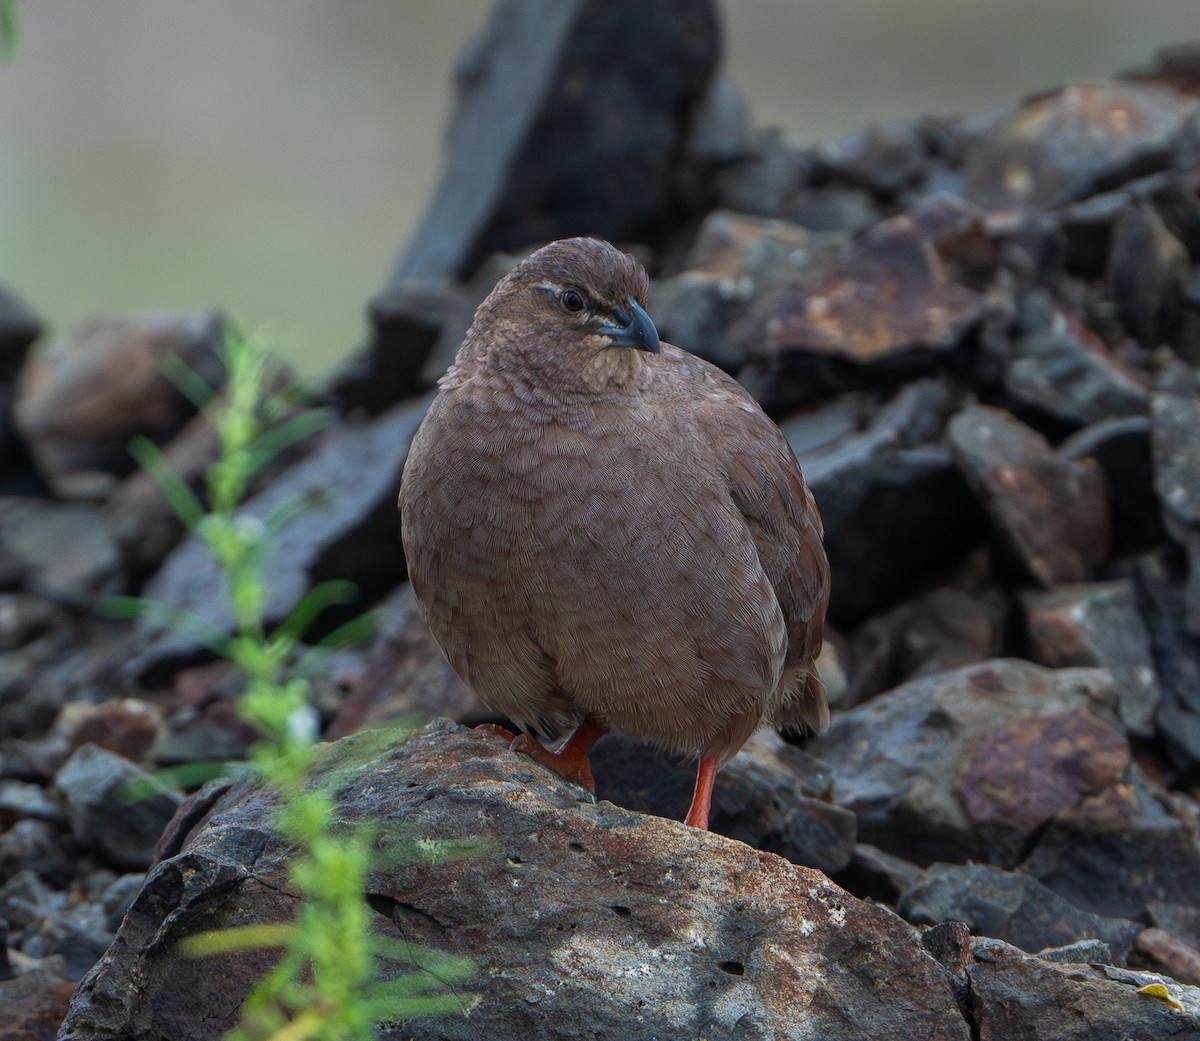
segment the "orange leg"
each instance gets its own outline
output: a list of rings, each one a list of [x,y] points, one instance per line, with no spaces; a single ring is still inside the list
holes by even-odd
[[[608,732],[608,726],[591,716],[585,718],[571,736],[557,752],[550,752],[535,739],[525,735],[518,736],[511,745],[512,749],[528,755],[549,768],[570,782],[580,784],[594,792],[594,782],[589,761],[590,752],[595,743]]]
[[[702,830],[708,830],[708,823],[711,805],[712,790],[718,768],[716,756],[702,756],[699,762],[693,799],[686,818],[687,825]]]

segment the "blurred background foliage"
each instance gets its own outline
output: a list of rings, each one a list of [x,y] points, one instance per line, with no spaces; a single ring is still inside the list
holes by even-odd
[[[58,333],[92,315],[219,306],[253,323],[272,322],[273,337],[306,373],[324,372],[362,340],[364,303],[381,285],[429,197],[439,170],[441,133],[454,95],[450,70],[463,43],[484,21],[491,0],[106,0],[102,3],[20,2],[21,55],[0,68],[0,279],[26,299]],[[779,125],[796,145],[845,136],[878,119],[977,112],[1068,81],[1096,79],[1149,58],[1157,46],[1196,35],[1197,0],[776,0],[724,0],[728,68],[747,97],[755,125]]]

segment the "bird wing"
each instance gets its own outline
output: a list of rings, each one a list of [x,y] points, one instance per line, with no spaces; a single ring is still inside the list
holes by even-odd
[[[698,389],[694,401],[695,419],[723,471],[734,502],[750,529],[762,566],[773,587],[785,619],[789,644],[784,668],[793,669],[809,665],[820,649],[829,594],[829,568],[822,542],[823,532],[817,506],[805,483],[800,466],[781,431],[743,387],[725,373],[701,359],[679,352],[693,370],[689,383]]]

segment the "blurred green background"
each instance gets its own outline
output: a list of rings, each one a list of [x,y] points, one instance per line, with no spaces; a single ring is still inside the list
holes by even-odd
[[[0,277],[60,333],[93,314],[217,306],[252,324],[267,323],[278,343],[310,375],[326,370],[362,342],[365,301],[380,287],[431,193],[439,170],[441,132],[452,101],[452,64],[463,42],[486,20],[487,0],[18,0],[24,47],[16,63],[0,67]],[[881,118],[976,112],[1064,82],[1099,78],[1148,58],[1158,46],[1200,35],[1199,0],[723,0],[728,68],[747,97],[755,125],[780,125],[797,145],[841,137]]]

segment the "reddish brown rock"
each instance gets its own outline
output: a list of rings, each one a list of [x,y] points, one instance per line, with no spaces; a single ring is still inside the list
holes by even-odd
[[[820,235],[787,220],[752,216],[725,210],[714,210],[702,222],[684,271],[650,286],[650,309],[662,338],[735,373],[747,359],[743,344],[736,342],[730,331],[752,302],[786,285],[810,284],[845,259],[848,241],[845,235]]]
[[[808,286],[785,289],[765,299],[738,337],[750,356],[774,356],[796,352],[836,357],[860,364],[882,363],[919,350],[947,352],[958,346],[965,331],[983,317],[988,306],[983,296],[947,279],[934,246],[918,232],[911,218],[901,216],[877,225],[840,269]]]
[[[1093,459],[1068,460],[1055,453],[1043,436],[1000,409],[975,404],[964,409],[952,419],[947,429],[949,443],[959,466],[987,510],[1002,539],[1037,580],[1047,586],[1087,580],[1094,566],[1106,559],[1109,540],[1107,490],[1102,471]]]
[[[215,385],[222,376],[216,353],[221,334],[221,318],[211,311],[187,315],[151,315],[128,319],[94,319],[33,358],[24,370],[14,418],[19,432],[31,444],[39,469],[59,493],[103,499],[117,478],[135,469],[127,447],[130,437],[141,432],[162,443],[178,430],[195,410],[163,372],[164,361],[174,354]]]
[[[961,765],[956,790],[969,816],[977,822],[1011,827],[1021,835],[1028,835],[1063,810],[1076,809],[1086,797],[1101,793],[1119,781],[1130,762],[1130,748],[1121,733],[1082,706],[1065,712],[1012,720],[996,728]]]
[[[1034,98],[987,129],[969,150],[966,163],[966,193],[968,198],[988,210],[1049,207],[1083,197],[1093,191],[1166,164],[1176,138],[1196,103],[1160,86],[1126,84],[1075,85],[1058,92]]]
[[[161,735],[164,726],[160,711],[151,705],[138,699],[127,698],[99,704],[73,702],[67,705],[56,721],[55,729],[67,736],[72,752],[86,744],[93,744],[133,761],[146,759]]]
[[[34,969],[11,979],[0,980],[0,1041],[55,1041],[76,985],[48,969]]]

